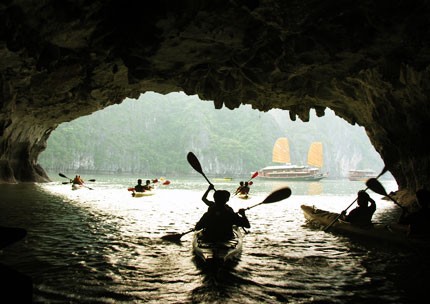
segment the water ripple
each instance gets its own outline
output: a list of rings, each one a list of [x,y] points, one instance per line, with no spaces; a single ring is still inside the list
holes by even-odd
[[[365,301],[383,303],[413,303],[418,288],[404,280],[412,277],[408,268],[419,265],[414,282],[421,280],[429,268],[425,253],[420,252],[411,258],[411,253],[362,244],[346,237],[324,232],[307,224],[300,210],[303,201],[320,202],[321,208],[341,210],[352,197],[335,195],[318,196],[296,195],[284,202],[258,207],[247,212],[252,225],[245,236],[242,256],[234,267],[207,269],[200,267],[191,254],[192,234],[185,235],[180,243],[171,243],[160,239],[163,235],[188,231],[207,209],[201,201],[202,190],[208,186],[202,183],[184,181],[180,187],[178,180],[173,188],[160,190],[156,196],[138,199],[130,197],[123,183],[116,182],[102,184],[94,190],[72,191],[60,184],[1,186],[4,197],[0,203],[0,222],[4,225],[24,227],[28,232],[26,239],[2,251],[2,261],[31,276],[34,283],[34,299],[36,303],[251,303],[361,303]],[[236,210],[262,201],[267,193],[262,187],[253,196],[249,203],[233,198],[229,204]],[[385,202],[378,202],[378,221],[387,219],[381,214],[384,207],[389,211],[394,207]],[[19,195],[14,194],[19,188]]]

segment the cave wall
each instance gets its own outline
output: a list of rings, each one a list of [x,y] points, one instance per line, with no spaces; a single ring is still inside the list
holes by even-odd
[[[50,133],[60,124],[120,102],[126,97],[137,98],[142,92],[153,91],[164,94],[176,91],[199,95],[201,99],[213,101],[215,108],[227,107],[233,109],[243,104],[251,104],[253,108],[265,111],[275,108],[289,110],[291,119],[309,120],[309,111],[313,108],[320,117],[328,107],[349,123],[364,126],[372,143],[397,181],[400,189],[409,195],[424,185],[430,189],[429,158],[424,138],[429,134],[429,113],[430,11],[428,1],[334,1],[235,0],[227,1],[139,1],[66,1],[48,0],[19,1],[7,0],[0,5],[0,181],[5,182],[44,181],[49,179],[37,163],[37,157],[43,150]]]

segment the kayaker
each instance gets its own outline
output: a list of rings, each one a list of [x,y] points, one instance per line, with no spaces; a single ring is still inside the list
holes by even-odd
[[[73,184],[77,184],[82,185],[84,182],[79,175],[76,175],[72,182]]]
[[[249,183],[247,182],[245,182],[243,187],[242,188],[240,192],[240,194],[244,195],[248,195],[250,190]]]
[[[134,188],[135,191],[138,192],[144,192],[145,190],[143,185],[142,184],[142,179],[138,179],[137,181],[137,185]]]
[[[375,202],[364,190],[360,190],[357,194],[357,201],[358,207],[350,211],[348,215],[346,215],[346,211],[342,211],[341,218],[344,221],[349,222],[355,225],[361,225],[359,226],[371,224],[371,220],[373,215],[376,210],[376,206]],[[370,206],[368,205],[370,201]]]
[[[410,213],[404,209],[405,210],[400,217],[399,224],[405,224],[409,226],[408,231],[409,235],[430,235],[430,207],[429,209],[430,201],[430,192],[425,189],[421,189],[416,192],[416,201],[419,208],[416,212]]]
[[[150,180],[146,180],[146,183],[143,187],[144,191],[149,191],[153,189],[154,188],[150,185],[151,181]]]
[[[222,241],[227,240],[233,237],[233,231],[232,229],[233,225],[241,227],[250,228],[250,224],[245,214],[245,209],[240,209],[237,214],[233,210],[227,203],[230,197],[230,192],[223,190],[219,190],[215,191],[213,196],[214,202],[207,199],[207,196],[210,190],[214,190],[214,186],[210,185],[202,198],[202,199],[209,207],[207,211],[198,222],[195,227],[196,230],[204,229],[204,239],[208,241]]]

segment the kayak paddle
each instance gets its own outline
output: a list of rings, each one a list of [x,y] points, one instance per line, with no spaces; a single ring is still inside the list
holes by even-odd
[[[326,226],[323,230],[326,231],[339,219],[343,212],[345,212],[357,201],[358,197],[358,195],[351,204],[336,217],[330,224]],[[375,178],[374,178],[375,180],[387,172],[388,170],[387,166],[385,166],[378,176]],[[363,190],[366,191],[370,188],[367,186],[367,188]],[[367,185],[367,183],[365,184]]]
[[[367,187],[376,193],[387,197],[391,200],[397,205],[401,208],[403,209],[405,208],[401,205],[393,198],[388,194],[382,184],[375,178],[371,178],[366,181],[366,183]]]
[[[245,210],[248,210],[257,206],[264,204],[268,204],[280,201],[281,200],[286,199],[291,196],[292,192],[290,188],[289,187],[285,187],[274,191],[271,193],[261,202],[252,206],[245,208]]]
[[[254,178],[258,176],[258,175],[259,174],[257,170],[251,177],[248,181],[248,183]]]
[[[291,196],[291,190],[289,187],[285,187],[280,189],[276,190],[270,194],[261,202],[245,209],[246,210],[248,210],[262,204],[268,204],[280,201],[281,200],[285,199]],[[173,242],[179,242],[182,237],[183,236],[196,230],[194,228],[185,232],[167,235],[162,236],[161,239],[166,240]]]
[[[193,168],[195,170],[201,174],[206,180],[210,185],[213,185],[206,176],[203,171],[201,165],[199,161],[193,152],[189,152],[187,155],[187,159],[189,163]],[[182,237],[183,236],[194,231],[195,229],[193,228],[183,233],[179,233],[162,236],[161,239],[173,242],[179,242]]]
[[[161,239],[173,242],[179,242],[182,237],[183,236],[194,231],[195,230],[194,228],[189,230],[188,231],[183,233],[179,233],[167,235],[162,236]]]
[[[59,177],[60,175],[61,177],[66,178],[70,180],[70,182],[63,182],[63,184],[71,183],[73,180],[61,173],[59,173]],[[97,180],[95,179],[90,179],[87,181],[94,182]]]
[[[69,184],[73,182],[72,180],[68,182],[62,182],[62,184]],[[91,179],[87,181],[93,182],[97,181],[95,179]]]
[[[205,178],[210,185],[213,185],[206,176],[203,171],[200,163],[196,156],[195,156],[193,152],[189,152],[187,155],[187,159],[190,165]]]
[[[72,179],[61,173],[59,173],[59,176],[65,178],[70,179],[68,180],[72,181]]]

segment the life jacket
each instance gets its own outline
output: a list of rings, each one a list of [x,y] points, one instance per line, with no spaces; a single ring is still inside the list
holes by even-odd
[[[204,214],[202,218],[196,226],[204,228],[204,238],[208,240],[227,240],[231,238],[233,234],[232,226],[238,224],[238,216],[231,207],[225,205],[221,207],[213,206],[209,207],[208,211]]]

